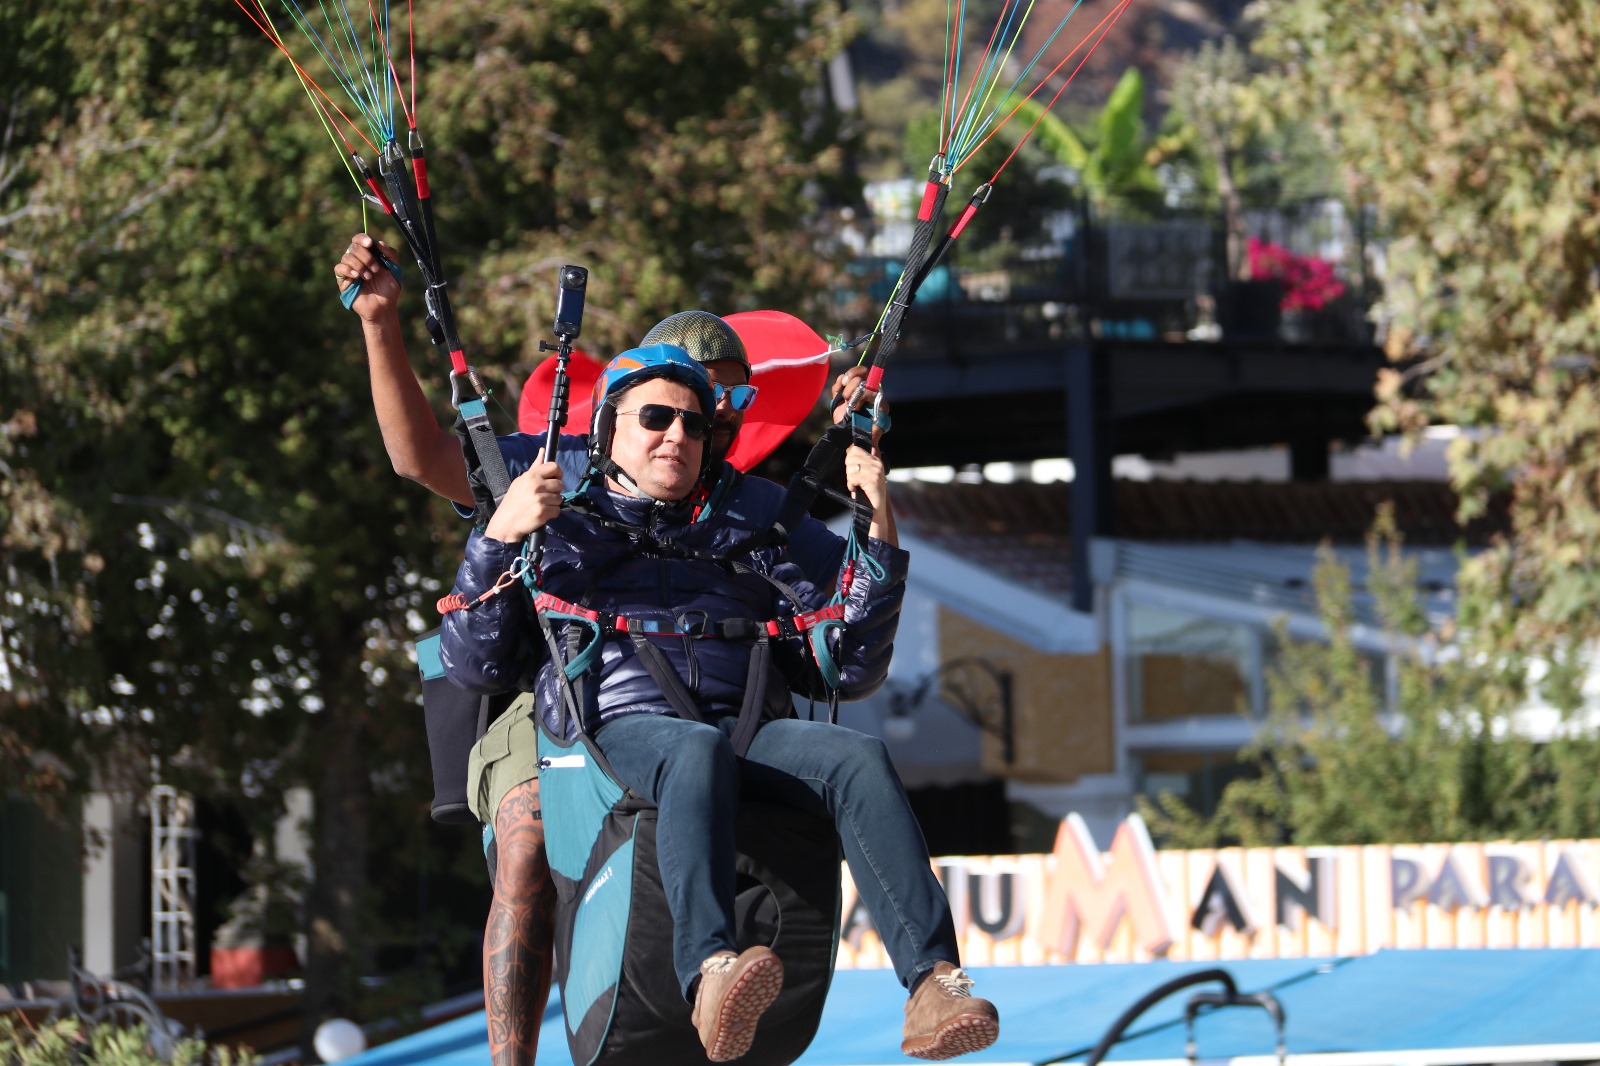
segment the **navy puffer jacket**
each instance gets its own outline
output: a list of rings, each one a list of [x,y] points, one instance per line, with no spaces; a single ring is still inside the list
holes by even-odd
[[[542,591],[595,610],[636,620],[661,620],[678,629],[742,619],[760,622],[824,606],[832,590],[819,590],[779,549],[769,545],[746,551],[767,529],[742,515],[762,509],[742,506],[738,487],[710,515],[695,523],[688,504],[665,504],[615,493],[595,484],[584,497],[587,506],[610,522],[567,508],[550,524],[544,550]],[[460,687],[488,694],[534,683],[545,722],[558,731],[559,679],[538,629],[531,598],[518,584],[472,608],[445,615],[440,652],[449,678]],[[842,700],[865,698],[880,687],[886,675],[903,596],[908,554],[899,548],[869,540],[868,550],[885,571],[881,582],[858,567],[845,608],[844,633],[835,650]],[[744,641],[678,636],[651,637],[707,718],[738,713],[743,703],[752,645]],[[673,708],[639,659],[628,635],[606,632],[598,660],[579,684],[585,729],[592,733],[611,718],[634,713],[673,714]],[[453,590],[472,602],[509,568],[521,549],[473,532]],[[792,714],[791,690],[805,693],[814,689],[804,649],[792,641],[773,641],[774,662],[764,699],[766,718]],[[675,557],[651,546],[665,540],[695,552],[736,559],[758,572],[750,575],[706,559]],[[568,654],[569,628],[576,624],[584,645],[590,638],[582,624],[553,620],[558,645]],[[803,602],[791,606],[763,573],[790,587]]]

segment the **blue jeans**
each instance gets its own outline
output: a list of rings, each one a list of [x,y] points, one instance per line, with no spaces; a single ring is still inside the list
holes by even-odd
[[[903,985],[909,989],[917,977],[941,961],[959,964],[958,946],[947,899],[933,871],[924,839],[881,740],[827,723],[787,719],[768,722],[759,729],[744,760],[735,758],[727,738],[733,717],[710,726],[654,714],[634,714],[607,722],[594,738],[622,782],[658,807],[657,856],[674,927],[674,966],[687,1000],[702,961],[721,951],[736,951],[733,911],[735,888],[734,810],[739,795],[771,799],[833,820],[856,887]]]

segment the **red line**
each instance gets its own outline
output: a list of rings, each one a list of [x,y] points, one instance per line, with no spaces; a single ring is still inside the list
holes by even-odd
[[[416,89],[417,83],[415,58],[413,10],[411,0],[408,0],[407,11],[407,21],[411,92],[411,112],[414,116],[416,112]]]
[[[393,209],[392,204],[375,178],[368,178],[366,183],[386,215],[393,215]]]
[[[412,113],[407,107],[404,87],[400,83],[387,36],[375,8],[374,0],[368,0],[368,5],[376,33],[383,46],[384,57],[399,97],[400,106],[410,128],[414,130],[417,124]]]
[[[953,120],[957,85],[955,68],[957,60],[956,44],[961,28],[959,17],[951,27],[950,39],[947,43],[947,60],[945,74],[946,93],[948,100],[948,104],[942,104],[940,154],[946,153],[953,135]]]
[[[964,114],[970,100],[979,76],[984,69],[986,62],[992,53],[994,43],[1005,17],[1005,13],[1013,0],[1005,0],[999,16],[996,21],[988,43],[974,70],[972,81],[969,84],[966,95],[962,100],[959,111]]]
[[[1096,34],[1101,33],[1084,57],[1044,108],[1039,116],[1006,158],[990,180],[991,185],[1041,121],[1043,117],[1066,90],[1132,2],[1132,0],[1119,0],[1111,13],[1106,16],[1050,71],[1044,76],[1030,93],[967,154],[966,158],[954,169],[959,170],[968,160],[975,158],[983,146],[1010,121],[1027,101],[1032,99],[1047,84],[1048,80],[1061,70]]]
[[[341,118],[360,139],[376,152],[376,147],[367,137],[359,125],[351,120],[316,81],[294,58],[270,24],[259,20],[241,0],[233,0],[236,4],[277,49],[286,57],[302,79],[313,88],[326,104],[318,103],[314,94],[312,101],[326,115],[329,108]],[[340,129],[338,124],[330,119],[329,124],[349,148],[353,151],[353,145]]]

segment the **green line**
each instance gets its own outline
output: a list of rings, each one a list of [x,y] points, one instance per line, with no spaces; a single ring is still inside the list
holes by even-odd
[[[1076,12],[1083,4],[1084,0],[1076,0],[1073,6],[1063,18],[1032,59],[1011,85],[999,103],[966,138],[963,146],[970,149],[986,137],[990,127],[1009,101],[1017,94],[1018,89],[1066,26]],[[999,124],[1004,126],[1010,115]],[[961,161],[965,161],[965,154]]]
[[[363,61],[358,59],[354,68],[362,72],[360,80],[352,73],[351,54],[359,55],[359,43],[348,39],[354,31],[346,10],[345,22],[350,31],[338,28],[322,0],[318,4],[328,36],[334,42],[331,51],[320,32],[315,32],[308,17],[293,0],[282,0],[283,5],[297,27],[345,93],[353,108],[361,114],[375,140],[388,140],[388,133],[375,104],[363,98],[363,92],[370,84]]]
[[[291,60],[291,68],[311,102],[320,122],[336,148],[336,152],[359,194],[363,191],[361,183],[334,128],[310,85],[297,64]],[[264,5],[258,5],[259,10],[276,37],[281,41],[282,37]],[[366,198],[361,197],[363,220],[363,232],[366,228]]]
[[[1016,29],[999,63],[995,68],[996,77],[987,85],[983,98],[979,101],[974,109],[974,113],[982,112],[998,83],[998,76],[1004,69],[1007,62],[1023,32],[1034,7],[1035,0],[1029,0],[1028,7]]]
[[[987,46],[980,59],[980,64],[973,80],[973,85],[969,90],[969,101],[980,85],[987,86],[991,79],[994,54]],[[962,115],[959,131],[953,136],[953,142],[965,143],[969,127],[976,117],[976,109],[969,105]]]
[[[944,39],[945,50],[939,131],[939,146],[942,151],[948,144],[946,121],[946,113],[949,107],[950,81],[953,74],[950,64],[951,38],[951,22],[952,0],[947,0],[947,10]]]

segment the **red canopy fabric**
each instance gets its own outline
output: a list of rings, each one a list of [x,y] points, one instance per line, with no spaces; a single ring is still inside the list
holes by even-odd
[[[582,436],[590,431],[592,392],[604,364],[579,349],[574,349],[568,367],[570,386],[569,412],[565,432]],[[544,434],[548,429],[549,406],[557,364],[555,357],[548,357],[539,363],[525,382],[518,405],[518,429],[530,434]]]
[[[736,313],[725,317],[743,341],[752,363],[752,383],[760,389],[728,457],[737,469],[748,471],[763,460],[809,415],[828,380],[829,344],[805,323],[791,315],[773,310]],[[549,400],[557,361],[548,357],[537,366],[524,385],[518,408],[518,426],[524,432],[536,434],[546,432]],[[576,349],[568,367],[571,386],[567,430],[573,433],[587,433],[590,423],[593,386],[603,365]]]
[[[810,414],[827,382],[830,345],[800,319],[782,312],[765,310],[735,313],[724,318],[740,336],[752,361],[752,383],[760,388],[752,406],[745,414],[743,425],[728,458],[737,469],[748,471],[763,460]]]

